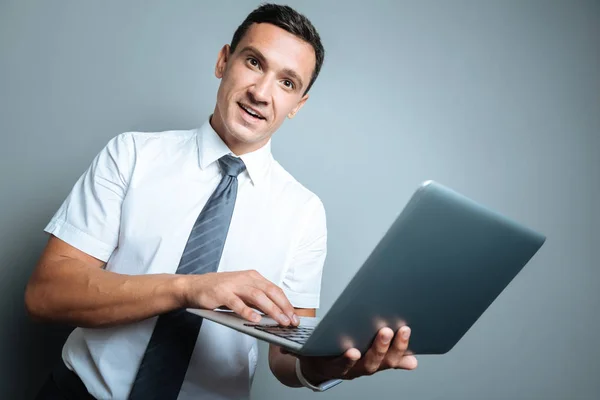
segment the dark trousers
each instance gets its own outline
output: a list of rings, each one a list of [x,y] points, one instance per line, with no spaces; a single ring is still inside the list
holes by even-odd
[[[94,399],[89,393],[80,379],[75,373],[67,368],[61,360],[60,361],[50,374],[48,378],[39,392],[35,400],[92,400]]]

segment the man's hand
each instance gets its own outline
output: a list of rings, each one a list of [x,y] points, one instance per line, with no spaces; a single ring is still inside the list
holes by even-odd
[[[295,326],[299,325],[299,320],[292,306],[281,288],[271,282],[255,270],[248,271],[209,273],[195,276],[189,275],[186,288],[184,301],[187,307],[194,308],[214,309],[220,307],[226,307],[251,322],[258,323],[262,317],[251,308],[258,309],[271,317],[281,325],[286,326],[291,325]]]
[[[371,347],[362,358],[359,349],[353,348],[348,350],[340,357],[316,357],[296,356],[300,359],[302,372],[308,381],[316,385],[330,379],[340,379],[349,380],[366,375],[371,375],[377,372],[388,369],[399,369],[412,370],[417,367],[417,359],[413,356],[406,353],[411,332],[409,326],[403,326],[396,334],[389,328],[382,328],[379,332]]]
[[[299,325],[294,319],[294,309],[280,288],[255,271],[211,273],[197,275],[171,274],[154,274],[132,275],[120,274],[103,269],[104,263],[52,235],[28,283],[25,295],[25,304],[30,315],[38,320],[59,322],[87,328],[104,328],[136,322],[180,308],[202,308],[211,309],[226,306],[249,321],[258,322],[262,318],[249,307],[260,310],[272,317],[281,325]]]

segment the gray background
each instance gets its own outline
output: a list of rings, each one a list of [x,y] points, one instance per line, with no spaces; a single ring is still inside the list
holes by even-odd
[[[339,2],[295,1],[288,3],[309,16],[320,31],[327,51],[326,63],[305,109],[274,136],[273,153],[290,172],[322,198],[327,210],[330,238],[319,315],[328,309],[422,179],[435,179],[548,235],[545,246],[449,355],[421,357],[417,371],[388,371],[340,385],[319,398],[446,399],[600,399],[600,358],[598,308],[600,304],[600,274],[598,268],[600,181],[600,7],[598,2],[568,1],[416,1]],[[213,73],[217,53],[257,1],[108,1],[1,1],[0,6],[0,208],[0,399],[31,399],[58,355],[67,329],[33,324],[24,316],[23,289],[46,239],[42,229],[82,172],[109,138],[127,130],[156,130],[197,127],[212,110],[218,82]],[[313,395],[310,391],[284,388],[268,372],[265,346],[261,346],[261,362],[252,391],[254,399],[275,398],[302,399]]]

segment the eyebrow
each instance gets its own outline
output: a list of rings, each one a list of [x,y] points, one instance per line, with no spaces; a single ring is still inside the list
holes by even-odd
[[[249,52],[254,53],[259,60],[262,64],[268,65],[267,59],[258,49],[253,46],[245,46],[239,53]],[[299,74],[293,70],[289,68],[283,68],[282,72],[298,82],[299,90],[301,90],[304,86],[303,82]]]

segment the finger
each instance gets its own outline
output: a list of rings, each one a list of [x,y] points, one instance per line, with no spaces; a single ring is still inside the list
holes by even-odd
[[[227,307],[237,314],[249,321],[257,323],[261,321],[261,316],[249,307],[237,296],[232,294],[227,300],[225,304]]]
[[[272,302],[276,304],[279,308],[290,320],[293,325],[299,325],[299,319],[295,313],[295,310],[293,306],[289,301],[282,289],[265,278],[262,275],[258,274],[259,276],[255,278],[255,283],[256,287],[264,292]]]
[[[409,326],[404,326],[399,329],[393,344],[393,352],[403,356],[406,351],[408,347],[409,339],[411,334],[411,330]]]
[[[378,371],[382,362],[386,356],[392,340],[394,333],[390,328],[385,327],[380,330],[372,345],[363,358],[363,366],[364,372],[368,375],[372,374]]]
[[[418,361],[415,356],[409,355],[411,356],[404,356],[401,360],[397,365],[396,367],[397,369],[414,370],[418,365]]]
[[[349,371],[353,368],[360,359],[361,358],[361,354],[359,350],[355,348],[354,348],[347,350],[344,354],[343,358],[344,358],[342,373],[342,376],[348,375]]]
[[[243,300],[254,305],[263,312],[268,315],[281,325],[288,326],[291,322],[289,318],[282,311],[263,291],[258,288],[251,286],[245,286],[241,293],[237,293]]]
[[[399,368],[399,365],[403,362],[404,356],[407,350],[410,336],[412,330],[407,326],[402,326],[398,331],[390,348],[386,357],[386,364],[391,368]]]

